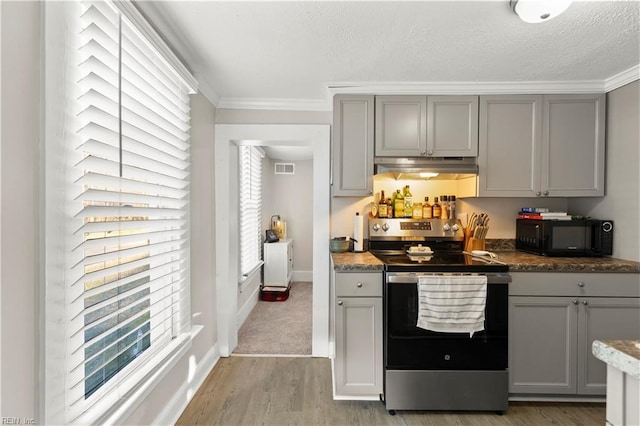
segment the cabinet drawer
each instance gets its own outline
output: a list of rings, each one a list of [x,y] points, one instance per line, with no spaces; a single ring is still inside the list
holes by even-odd
[[[379,273],[348,273],[336,273],[335,290],[336,288],[336,296],[341,297],[360,297],[365,296],[382,297],[382,275]]]
[[[509,291],[511,296],[561,296],[608,297],[640,297],[640,274],[630,273],[543,273],[511,273],[513,279]]]

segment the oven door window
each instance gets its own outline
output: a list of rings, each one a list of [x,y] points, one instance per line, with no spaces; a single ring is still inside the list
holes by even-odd
[[[409,283],[386,283],[385,288],[385,368],[390,369],[465,370],[501,370],[507,368],[508,304],[508,288],[506,284],[489,284],[487,290],[487,300],[485,314],[485,330],[475,333],[471,338],[468,333],[444,333],[428,331],[417,327],[418,309],[417,285]]]

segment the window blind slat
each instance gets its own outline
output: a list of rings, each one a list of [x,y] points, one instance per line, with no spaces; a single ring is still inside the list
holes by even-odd
[[[162,186],[151,183],[146,183],[124,178],[119,178],[116,176],[110,176],[92,172],[88,172],[75,182],[83,185],[109,188],[120,188],[120,186],[126,187],[133,191],[137,191],[145,193],[150,193],[175,198],[184,198],[189,194],[186,189]]]

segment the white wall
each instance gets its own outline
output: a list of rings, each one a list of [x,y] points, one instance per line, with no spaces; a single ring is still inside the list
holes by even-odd
[[[38,420],[39,356],[37,331],[39,318],[38,314],[39,252],[39,194],[40,88],[40,22],[41,4],[37,2],[0,2],[1,14],[1,107],[0,172],[0,232],[2,236],[0,251],[0,378],[0,405],[2,418],[13,417]]]
[[[294,272],[294,281],[311,281],[311,276],[313,265],[312,239],[313,225],[313,160],[286,161],[295,164],[295,174],[291,175],[274,174],[274,164],[279,161],[268,160],[264,164],[263,174],[266,178],[264,183],[266,191],[263,207],[263,223],[266,230],[270,225],[270,216],[277,214],[287,223],[287,238],[293,238]]]
[[[259,110],[227,109],[221,108],[217,110],[216,124],[221,124],[332,124],[332,111],[295,111],[273,110]]]
[[[604,198],[594,198],[572,199],[569,203],[571,209],[583,212],[595,218],[614,220],[614,256],[630,260],[640,261],[640,104],[640,79],[607,94],[606,160],[606,185]]]

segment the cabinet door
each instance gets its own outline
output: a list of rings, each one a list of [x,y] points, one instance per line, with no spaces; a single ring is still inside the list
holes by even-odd
[[[376,297],[337,297],[335,325],[336,329],[335,360],[335,379],[336,395],[345,396],[356,396],[376,398],[382,393],[383,364],[382,357],[382,298]]]
[[[426,155],[426,96],[376,96],[375,156],[408,157]]]
[[[544,95],[544,123],[542,140],[541,185],[542,195],[555,196],[604,196],[604,187],[605,95],[576,94],[578,95]]]
[[[578,353],[577,390],[579,394],[606,395],[606,364],[593,356],[592,345],[594,340],[640,340],[640,298],[614,298],[595,297],[593,298],[580,298],[580,307],[578,317]]]
[[[478,96],[427,96],[427,155],[438,157],[477,157],[478,153]]]
[[[480,96],[479,145],[478,163],[479,167],[479,195],[494,197],[534,197],[539,190],[540,151],[541,139],[542,96],[530,95],[502,95],[498,96]]]
[[[332,192],[334,196],[367,196],[373,194],[373,166],[374,144],[374,97],[370,95],[335,95],[334,100],[333,142]]]
[[[510,392],[521,394],[574,394],[576,390],[577,310],[577,298],[565,297],[542,297],[510,296],[509,301],[509,368]]]

